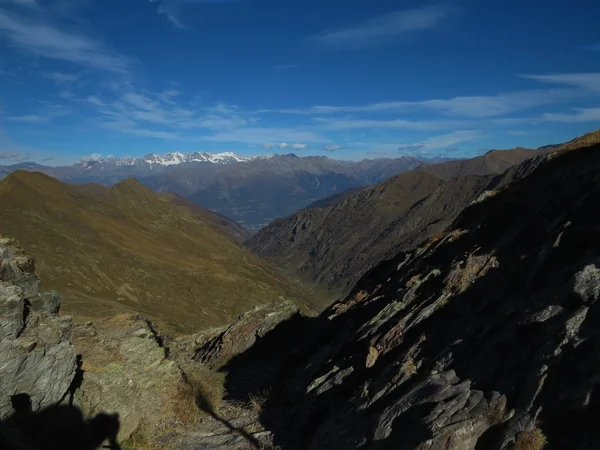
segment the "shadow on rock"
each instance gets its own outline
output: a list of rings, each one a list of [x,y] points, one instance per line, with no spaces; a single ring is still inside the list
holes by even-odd
[[[263,337],[257,340],[253,346],[243,353],[232,358],[222,369],[227,375],[225,388],[227,393],[227,399],[242,402],[246,402],[255,397],[262,397],[266,396],[274,382],[278,380],[284,368],[284,361],[303,350],[307,343],[311,342],[311,338],[316,330],[316,319],[296,314],[289,319],[281,323]]]
[[[89,419],[85,419],[80,409],[70,405],[55,405],[36,412],[32,411],[32,405],[30,396],[24,392],[11,397],[11,401],[14,411],[12,415],[0,422],[0,447],[4,450],[92,450],[100,448],[106,448],[114,450],[122,449],[117,442],[117,435],[120,427],[118,414],[99,414]]]

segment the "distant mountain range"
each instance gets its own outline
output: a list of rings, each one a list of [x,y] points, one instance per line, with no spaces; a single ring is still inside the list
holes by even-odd
[[[120,158],[115,157],[99,158],[89,159],[91,158],[85,158],[80,162],[85,164],[91,161],[107,164],[124,165],[141,165],[143,164],[169,166],[192,162],[208,162],[218,164],[223,164],[248,161],[255,158],[244,157],[231,152],[225,152],[212,154],[205,152],[182,153],[178,152],[170,152],[161,156],[155,153],[151,153],[143,157],[137,158],[130,157]]]
[[[86,159],[70,166],[52,167],[29,162],[0,167],[0,178],[16,170],[39,171],[68,183],[97,183],[110,186],[132,176],[156,192],[171,192],[236,221],[249,230],[256,231],[276,218],[286,216],[330,195],[341,193],[349,189],[378,183],[392,176],[431,162],[427,160],[404,156],[393,159],[380,159],[356,161],[340,161],[321,156],[298,157],[294,154],[247,158],[231,153],[212,154],[199,152],[185,154],[176,152],[163,155],[150,154],[140,158],[122,158]]]

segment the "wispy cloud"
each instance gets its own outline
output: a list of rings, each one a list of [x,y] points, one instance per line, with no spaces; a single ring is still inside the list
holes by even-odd
[[[542,120],[546,122],[578,123],[591,122],[596,122],[600,123],[600,108],[574,108],[571,113],[547,113],[542,116]]]
[[[330,145],[322,148],[323,151],[330,152],[334,152],[343,149],[343,146],[339,145]]]
[[[32,124],[45,123],[55,118],[61,117],[68,114],[72,111],[63,105],[44,102],[39,102],[43,104],[38,108],[41,112],[41,114],[29,114],[17,116],[10,116],[6,117],[6,121]]]
[[[417,144],[413,144],[403,145],[399,146],[397,150],[401,153],[404,154],[411,154],[415,152],[419,151],[425,148],[427,146],[423,143],[419,143]]]
[[[407,155],[414,155],[415,153],[426,154],[431,150],[436,150],[443,149],[447,152],[457,152],[461,150],[451,147],[457,144],[486,137],[482,131],[474,130],[459,130],[447,134],[430,137],[420,142],[409,144],[397,145],[396,149],[399,153]]]
[[[283,142],[279,144],[279,148],[281,149],[285,149],[289,148],[297,150],[304,150],[308,148],[308,144],[304,144],[298,143],[289,144],[285,142]]]
[[[82,73],[69,73],[55,72],[51,72],[44,75],[58,83],[71,83],[77,81],[82,77]]]
[[[219,102],[201,107],[189,107],[185,102],[185,97],[178,91],[173,90],[156,93],[128,90],[109,100],[98,95],[82,98],[81,102],[87,105],[103,119],[97,122],[100,126],[123,133],[151,138],[192,142],[232,142],[262,145],[266,143],[281,142],[297,142],[293,144],[285,144],[292,148],[300,150],[308,147],[308,142],[326,142],[326,139],[309,130],[295,128],[261,127],[258,118],[234,105],[230,105]],[[183,99],[181,104],[175,100],[179,98]]]
[[[309,115],[324,115],[346,113],[406,113],[416,111],[430,111],[450,116],[475,118],[499,116],[526,109],[568,101],[586,94],[569,89],[546,89],[503,93],[491,96],[463,96],[446,99],[436,99],[420,101],[397,101],[381,102],[362,105],[336,106],[327,106],[323,105],[300,109],[283,109],[276,112],[288,114]],[[259,113],[275,112],[271,110],[263,110]]]
[[[572,86],[595,92],[600,92],[600,73],[555,73],[551,74],[531,75],[523,75],[524,78],[527,78],[542,82],[558,85],[565,85]]]
[[[422,141],[423,148],[434,149],[449,147],[459,143],[479,139],[486,136],[483,132],[475,130],[458,130],[444,135],[431,137]]]
[[[329,140],[321,136],[312,131],[296,129],[296,128],[246,127],[238,129],[218,133],[201,138],[202,141],[225,142],[233,142],[263,145],[266,142],[285,142],[289,141],[314,143],[325,142]]]
[[[0,34],[14,47],[35,56],[70,62],[81,66],[116,73],[125,73],[132,67],[133,61],[111,50],[102,43],[77,33],[69,33],[47,21],[31,18],[26,19],[18,15],[10,14],[4,10],[0,10]]]
[[[21,158],[22,154],[17,152],[9,151],[0,151],[0,160],[17,160]]]
[[[189,28],[184,23],[180,17],[179,2],[175,1],[171,1],[165,0],[166,1],[156,0],[148,0],[152,3],[157,3],[158,7],[157,12],[166,19],[176,28],[180,30],[186,30]]]
[[[35,7],[39,6],[38,2],[35,0],[0,0],[0,3],[4,2],[5,3],[11,3],[19,5],[31,7]]]
[[[162,16],[177,29],[182,30],[188,30],[189,26],[183,21],[181,9],[186,5],[208,3],[215,4],[224,3],[234,3],[243,1],[245,0],[147,0],[151,3],[158,4],[157,13]]]
[[[351,119],[317,118],[314,120],[319,123],[325,128],[331,130],[358,129],[393,129],[416,130],[424,131],[459,128],[465,126],[469,126],[472,122],[453,120],[433,120],[413,121],[401,119],[387,120]]]
[[[383,39],[419,31],[429,30],[435,28],[455,10],[447,4],[439,4],[417,8],[401,10],[385,15],[372,18],[360,24],[345,28],[324,32],[309,38],[309,40],[326,47],[355,49],[368,47],[378,44]]]
[[[37,115],[24,115],[22,116],[17,116],[7,117],[6,120],[15,122],[28,123],[40,123],[48,121],[48,118],[43,116]]]

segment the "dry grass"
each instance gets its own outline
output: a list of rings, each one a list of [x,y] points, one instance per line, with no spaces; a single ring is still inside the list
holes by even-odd
[[[121,443],[121,448],[124,450],[154,450],[157,448],[151,441],[149,437],[150,435],[147,425],[141,423],[129,437],[125,441]]]
[[[218,411],[222,403],[224,394],[224,386],[226,377],[226,373],[213,371],[199,364],[190,365],[184,369],[185,380],[192,398],[197,406],[205,412],[213,412]]]
[[[533,430],[520,432],[517,438],[515,443],[514,450],[540,450],[544,449],[547,443],[547,438],[539,428],[534,428]]]
[[[17,239],[26,252],[34,258],[38,275],[45,290],[58,290],[63,296],[62,312],[73,316],[79,321],[94,320],[122,313],[139,312],[155,321],[164,330],[173,335],[190,333],[199,329],[227,324],[240,314],[258,305],[279,301],[280,296],[294,300],[310,298],[301,286],[289,284],[264,262],[214,229],[211,225],[192,211],[173,204],[167,199],[159,197],[134,180],[128,180],[94,194],[39,173],[17,171],[0,181],[0,233]]]
[[[251,394],[247,403],[246,408],[258,415],[260,415],[267,400],[269,395],[269,391],[265,390],[257,394]]]
[[[401,369],[406,375],[411,376],[417,373],[417,367],[413,358],[408,356],[402,364]]]
[[[447,290],[454,293],[460,294],[465,292],[471,285],[477,279],[484,275],[493,268],[498,267],[498,260],[492,255],[486,254],[476,255],[476,249],[467,256],[466,260],[457,262],[447,276],[445,281]]]

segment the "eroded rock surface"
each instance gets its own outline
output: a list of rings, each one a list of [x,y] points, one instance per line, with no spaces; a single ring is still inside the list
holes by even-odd
[[[271,391],[260,417],[275,436],[275,443],[286,449],[392,449],[447,450],[582,449],[600,448],[597,420],[600,413],[600,247],[600,149],[599,145],[547,157],[535,166],[514,169],[530,172],[525,178],[467,208],[445,233],[385,262],[366,274],[346,299],[329,307],[320,317],[293,332],[304,336],[304,344],[272,355],[283,362],[275,376],[271,376]],[[232,382],[243,380],[245,354],[229,363],[229,392],[237,392]],[[249,395],[254,387],[249,384],[238,396]],[[277,346],[263,344],[265,355]]]
[[[59,294],[41,292],[39,279],[35,276],[33,260],[16,247],[11,240],[0,236],[0,420],[12,413],[11,397],[20,394],[28,394],[31,399],[31,408],[35,411],[58,402],[65,396],[75,373],[76,365],[75,351],[69,340],[71,328],[71,318],[57,316],[60,300]]]

